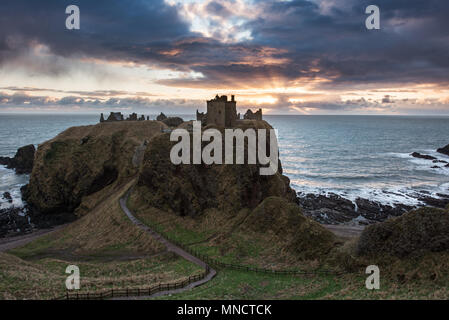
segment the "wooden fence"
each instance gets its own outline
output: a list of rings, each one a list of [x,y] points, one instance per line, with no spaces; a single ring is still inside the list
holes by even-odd
[[[206,268],[203,273],[195,276],[192,276],[185,280],[180,282],[155,285],[146,289],[130,289],[111,289],[98,292],[89,293],[77,293],[67,292],[66,295],[58,297],[55,299],[81,300],[104,299],[118,297],[145,296],[149,296],[159,292],[172,290],[182,288],[192,283],[203,279],[209,274],[210,268],[209,266],[260,273],[283,275],[340,275],[345,273],[329,270],[316,270],[312,271],[300,270],[281,270],[269,269],[226,263],[210,257],[199,252],[183,244],[172,238],[163,232],[154,228],[152,225],[147,225],[167,240],[206,263]]]
[[[284,275],[316,275],[320,274],[325,275],[339,275],[345,273],[329,270],[316,270],[312,271],[300,270],[280,270],[260,268],[251,266],[240,265],[228,263],[225,263],[216,259],[212,258],[186,246],[171,238],[167,235],[163,234],[158,231],[162,236],[177,246],[181,248],[187,252],[203,261],[208,265],[217,267],[221,268],[239,270],[251,272]]]
[[[65,295],[59,296],[54,299],[57,300],[97,300],[108,299],[116,297],[125,297],[146,296],[150,296],[156,293],[172,290],[184,288],[190,284],[201,280],[205,278],[211,270],[207,267],[203,273],[197,275],[191,276],[189,278],[182,281],[171,283],[160,283],[147,288],[134,288],[116,289],[112,288],[107,290],[103,290],[94,292],[86,292],[80,293],[67,291]]]

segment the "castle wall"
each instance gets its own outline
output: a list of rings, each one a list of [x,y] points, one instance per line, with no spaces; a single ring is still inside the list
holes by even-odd
[[[207,104],[207,124],[215,124],[219,126],[226,126],[226,105],[225,101],[208,101]]]
[[[244,119],[251,120],[262,120],[262,109],[260,109],[256,112],[253,113],[250,109],[248,109],[244,116]]]
[[[232,127],[235,125],[237,118],[236,102],[234,101],[230,101],[232,102],[226,102],[225,105],[225,126],[228,127]]]
[[[220,96],[216,95],[215,99],[207,101],[207,114],[202,114],[197,111],[197,120],[205,118],[206,125],[213,124],[224,127],[234,127],[238,118],[235,97],[231,95],[231,99],[232,100],[228,101],[227,96]]]

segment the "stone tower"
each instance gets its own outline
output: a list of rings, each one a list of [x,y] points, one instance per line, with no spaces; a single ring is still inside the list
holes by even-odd
[[[231,101],[228,101],[227,95],[219,96],[218,95],[213,99],[207,101],[207,120],[206,124],[213,124],[224,127],[233,127],[235,124],[237,119],[236,104],[235,98],[233,94],[231,97]]]

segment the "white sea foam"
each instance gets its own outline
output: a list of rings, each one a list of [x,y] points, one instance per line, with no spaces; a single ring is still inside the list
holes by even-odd
[[[11,207],[20,207],[24,205],[22,200],[20,188],[28,182],[28,175],[16,175],[14,171],[7,168],[3,166],[0,166],[0,209],[3,209]],[[9,192],[12,199],[12,204],[2,197],[4,192]]]
[[[313,187],[303,185],[299,185],[292,181],[292,187],[298,192],[306,194],[310,193],[312,194],[328,196],[332,193],[340,196],[353,202],[357,210],[357,206],[355,200],[358,198],[366,199],[386,205],[395,206],[399,204],[414,206],[424,205],[425,204],[417,199],[417,198],[426,194],[424,194],[411,188],[405,186],[382,189],[363,188],[361,189],[340,189],[320,187],[317,186]],[[436,192],[430,194],[438,199]]]
[[[446,163],[440,162],[436,162],[436,163],[431,160],[413,157],[410,153],[385,153],[385,155],[398,158],[407,159],[409,163],[415,164],[415,170],[420,170],[434,173],[438,174],[449,175],[449,168],[445,167]],[[421,150],[421,153],[432,156],[436,158],[436,160],[449,162],[449,157],[433,150]]]

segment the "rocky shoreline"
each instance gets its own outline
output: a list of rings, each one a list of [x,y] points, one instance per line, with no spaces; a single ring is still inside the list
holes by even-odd
[[[420,207],[427,206],[439,208],[446,208],[449,204],[449,194],[437,193],[436,197],[425,191],[421,191],[412,196],[421,204],[416,206],[411,206],[402,204],[386,205],[379,202],[357,197],[353,202],[334,193],[322,194],[320,195],[308,193],[309,194],[298,192],[298,203],[303,210],[303,213],[318,222],[324,224],[366,225],[384,221],[391,217],[399,216],[409,211]],[[449,162],[444,160],[440,160],[435,157],[417,152],[409,154],[415,158],[427,160],[435,164],[432,168],[438,168],[449,167]],[[436,150],[439,153],[449,156],[449,144],[444,147]]]
[[[25,206],[17,207],[14,206],[6,208],[0,209],[0,238],[28,234],[36,230],[48,228],[73,221],[77,217],[72,213],[63,213],[55,215],[50,215],[42,214],[30,205],[25,204]],[[34,145],[28,145],[18,149],[14,157],[0,157],[0,164],[6,166],[6,168],[14,170],[18,174],[31,174],[36,150]],[[0,201],[12,204],[13,200],[11,193],[7,191],[0,195]],[[21,189],[22,197],[26,188],[24,185]]]
[[[424,191],[415,198],[423,204],[416,207],[402,204],[397,204],[393,206],[388,205],[362,198],[357,198],[353,201],[342,197],[334,193],[329,193],[325,195],[298,193],[298,200],[299,206],[303,209],[303,213],[318,222],[324,224],[366,225],[384,221],[391,217],[397,217],[411,210],[424,206],[429,206],[439,208],[444,208],[449,205],[449,194],[437,194],[438,198],[426,195]]]
[[[77,217],[72,213],[64,213],[53,215],[42,214],[28,205],[23,206],[25,207],[12,207],[4,209],[0,209],[0,238],[23,235],[28,234],[34,231],[42,229],[46,229],[74,221]]]

